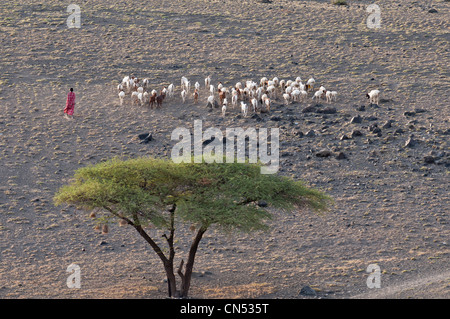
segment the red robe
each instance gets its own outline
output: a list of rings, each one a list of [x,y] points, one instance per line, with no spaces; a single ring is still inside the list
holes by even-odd
[[[64,114],[65,113],[69,115],[73,115],[74,114],[75,100],[75,93],[73,92],[69,92],[67,97],[66,106],[64,110]]]

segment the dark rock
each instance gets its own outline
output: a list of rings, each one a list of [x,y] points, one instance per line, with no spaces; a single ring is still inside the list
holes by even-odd
[[[355,137],[364,135],[358,130],[353,130],[351,134],[352,138]]]
[[[309,286],[304,286],[301,290],[299,294],[305,296],[317,296],[317,295],[316,291]]]
[[[267,207],[268,205],[268,203],[267,202],[263,200],[259,200],[257,204],[259,207]]]
[[[416,143],[414,139],[413,140],[413,136],[410,136],[406,142],[405,143],[405,147],[410,147],[408,148],[414,147]]]
[[[376,121],[378,118],[374,116],[369,116],[364,118],[366,119],[364,120],[371,121]]]
[[[141,134],[138,136],[141,141],[140,140],[140,144],[146,144],[153,140],[152,135],[152,133],[144,133],[146,134]]]
[[[383,129],[391,128],[392,126],[393,120],[389,120],[385,122],[382,126]]]
[[[350,138],[345,134],[341,136],[340,138],[341,142],[343,140],[349,140]]]
[[[316,135],[314,130],[311,130],[307,132],[306,135],[308,137],[314,137]]]
[[[305,108],[300,112],[305,113],[309,113],[317,111],[315,110],[317,109],[313,106],[309,106]]]
[[[435,157],[431,155],[428,155],[424,157],[424,163],[428,164],[432,164],[435,163]]]
[[[358,116],[353,117],[350,122],[351,123],[361,123],[362,121],[362,120],[361,116],[357,115]]]
[[[281,121],[281,117],[278,116],[274,116],[270,118],[270,120],[275,121]]]
[[[416,113],[424,113],[427,111],[424,109],[417,108],[413,111]]]
[[[400,128],[398,129],[393,133],[398,134],[403,134],[405,131],[402,129]]]
[[[329,106],[322,109],[317,110],[317,113],[328,114],[333,114],[337,113],[337,109],[334,107],[329,107]]]
[[[297,131],[293,134],[296,136],[300,138],[304,137],[304,133],[301,131]]]
[[[432,8],[433,9],[429,9],[428,12],[429,13],[438,13],[438,11],[436,9]]]
[[[345,159],[347,158],[345,154],[343,152],[339,152],[336,156],[336,159],[340,160]]]
[[[332,155],[331,151],[325,149],[323,150],[322,150],[316,153],[315,155],[318,157],[330,157],[328,156]]]
[[[99,246],[108,245],[108,243],[104,241],[101,241],[99,244]]]
[[[360,105],[362,106],[359,106],[355,109],[358,111],[365,111],[365,105]]]
[[[411,111],[405,111],[404,114],[404,116],[414,116],[417,114],[415,112]]]

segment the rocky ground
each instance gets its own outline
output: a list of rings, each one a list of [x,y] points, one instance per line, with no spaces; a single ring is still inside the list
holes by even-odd
[[[82,28],[68,30],[66,7],[58,1],[50,0],[43,4],[25,0],[0,4],[1,75],[0,84],[0,298],[166,298],[165,274],[156,255],[132,229],[112,224],[107,235],[94,230],[95,222],[73,207],[55,207],[51,199],[58,188],[68,182],[76,169],[116,156],[129,157],[144,156],[169,157],[174,142],[169,139],[176,126],[192,129],[194,120],[201,119],[206,127],[280,128],[280,174],[291,176],[333,196],[335,203],[324,216],[305,211],[290,214],[276,211],[270,233],[225,235],[212,228],[200,244],[190,296],[197,298],[312,298],[300,293],[306,285],[313,289],[316,298],[448,298],[450,294],[448,209],[449,205],[449,59],[448,28],[449,4],[445,1],[433,1],[426,5],[415,1],[384,1],[381,6],[382,28],[367,29],[367,1],[347,1],[348,5],[333,5],[328,1],[157,1],[81,1]],[[338,101],[331,103],[311,101],[284,106],[280,99],[273,102],[271,112],[243,117],[234,109],[223,118],[219,109],[206,109],[207,92],[202,87],[199,104],[181,102],[178,85],[182,75],[201,83],[207,74],[228,86],[247,80],[257,81],[263,76],[290,79],[315,77],[317,84],[338,92]],[[150,78],[152,89],[175,83],[178,93],[158,110],[132,105],[129,95],[121,108],[115,88],[126,74]],[[73,87],[78,97],[74,121],[65,120],[62,113],[68,88]],[[66,288],[67,268],[72,262],[81,266],[82,289]],[[381,289],[368,289],[366,268],[377,263],[381,270]],[[185,257],[192,233],[181,227],[176,256]],[[364,93],[376,88],[382,92],[379,105],[369,105]],[[153,139],[147,144],[140,144],[137,135],[151,131]],[[150,233],[159,237],[157,230],[149,229]]]

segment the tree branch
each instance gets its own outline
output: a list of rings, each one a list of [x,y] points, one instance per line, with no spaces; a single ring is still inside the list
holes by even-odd
[[[184,282],[185,276],[182,272],[182,269],[184,264],[184,260],[182,259],[178,269],[177,272],[180,277],[181,277],[182,281],[183,282]]]

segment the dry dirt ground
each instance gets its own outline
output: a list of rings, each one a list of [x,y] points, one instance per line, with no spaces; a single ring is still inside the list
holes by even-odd
[[[70,30],[66,24],[68,2],[19,0],[0,3],[0,298],[166,298],[165,276],[157,256],[132,229],[111,224],[108,235],[94,230],[95,222],[73,207],[55,207],[51,199],[58,188],[68,182],[76,169],[116,156],[151,156],[168,158],[174,142],[169,139],[173,129],[182,125],[192,130],[194,119],[203,119],[203,127],[232,127],[281,128],[280,174],[291,176],[334,197],[334,204],[324,216],[305,211],[290,213],[276,212],[268,233],[226,235],[210,228],[200,244],[190,296],[196,298],[311,298],[298,293],[307,284],[317,292],[316,298],[450,298],[449,242],[449,88],[449,3],[445,1],[380,1],[382,28],[373,30],[366,26],[368,1],[348,1],[348,5],[338,6],[326,1],[216,1],[212,0],[170,1],[75,1],[81,8],[82,28]],[[313,101],[284,105],[280,99],[273,102],[271,113],[245,118],[233,109],[223,119],[218,109],[209,110],[205,107],[207,94],[202,85],[199,105],[194,105],[191,96],[183,106],[179,94],[180,76],[202,83],[206,75],[229,86],[248,80],[258,81],[263,76],[305,80],[312,76],[328,89],[338,91],[335,114],[320,113],[327,105],[324,101],[311,112],[303,112]],[[131,105],[129,95],[121,108],[115,88],[124,76],[132,74],[150,79],[150,87],[158,89],[173,82],[176,86],[176,98],[165,100],[161,110]],[[73,262],[81,267],[81,290],[66,287],[67,267]],[[74,87],[78,99],[73,122],[62,117],[69,87]],[[381,289],[369,289],[366,284],[369,264],[379,264],[381,271]],[[176,257],[185,257],[192,234],[181,226]],[[364,93],[379,88],[382,100],[378,106],[369,105]],[[152,131],[154,141],[140,145],[136,135]],[[330,150],[328,158],[315,156],[323,149]],[[155,229],[148,229],[151,235],[161,236]],[[347,158],[335,158],[341,151]],[[313,129],[315,136],[305,136]],[[359,115],[360,123],[351,120]],[[361,136],[351,134],[360,130]]]

